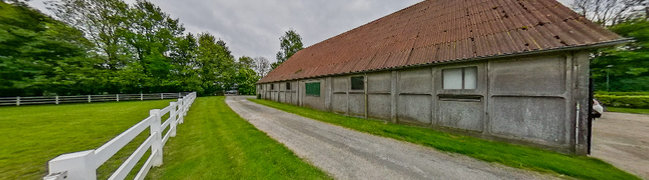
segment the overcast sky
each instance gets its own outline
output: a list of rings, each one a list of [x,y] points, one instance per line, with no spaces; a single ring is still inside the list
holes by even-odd
[[[150,0],[174,18],[179,18],[189,32],[195,33],[208,32],[225,41],[233,53],[237,57],[245,55],[253,57],[262,56],[267,58],[271,61],[275,61],[275,55],[279,50],[279,37],[287,30],[294,29],[302,36],[305,47],[309,46],[399,10],[417,3],[422,0]],[[29,4],[41,10],[46,11],[42,0],[32,0]],[[560,0],[565,4],[572,0]],[[127,0],[128,3],[136,0]]]

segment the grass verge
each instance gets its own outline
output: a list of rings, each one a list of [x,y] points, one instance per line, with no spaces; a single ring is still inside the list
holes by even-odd
[[[161,108],[169,105],[169,100],[153,101],[111,102],[106,103],[51,105],[35,105],[15,107],[0,107],[0,131],[4,135],[0,136],[0,179],[40,179],[47,174],[47,162],[61,154],[93,149],[97,148],[135,124],[148,116],[150,109]],[[147,130],[124,148],[97,170],[99,179],[106,179],[135,149],[149,134]]]
[[[254,102],[309,118],[376,135],[392,138],[422,145],[438,149],[438,150],[462,154],[478,159],[490,162],[494,162],[517,168],[529,169],[542,172],[557,173],[577,178],[588,179],[639,179],[639,178],[598,159],[588,157],[568,155],[540,149],[500,142],[490,141],[472,137],[441,132],[426,128],[389,123],[387,124],[383,121],[366,119],[346,116],[328,112],[320,111],[266,100],[252,99],[248,99]]]
[[[164,149],[164,163],[161,167],[152,169],[147,179],[330,179],[325,173],[303,161],[281,144],[275,141],[240,117],[225,104],[224,97],[204,97],[197,99],[185,119],[185,123],[178,126],[177,136],[170,139]]]
[[[649,109],[643,109],[629,108],[611,107],[607,107],[607,111],[612,112],[628,113],[639,114],[649,114]]]

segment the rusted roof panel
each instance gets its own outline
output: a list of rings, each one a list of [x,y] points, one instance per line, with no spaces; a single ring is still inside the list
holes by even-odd
[[[587,20],[554,0],[467,0],[463,1],[451,0],[427,0],[371,22],[311,46],[300,51],[259,81],[261,83],[369,71],[428,64],[515,54],[545,50],[598,44],[620,40],[621,37]]]

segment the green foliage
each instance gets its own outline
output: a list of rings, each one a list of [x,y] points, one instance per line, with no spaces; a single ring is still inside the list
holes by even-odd
[[[626,96],[604,95],[595,95],[595,98],[600,101],[600,102],[606,106],[618,107],[631,108],[642,108],[649,109],[649,96]]]
[[[623,96],[649,96],[649,92],[613,92],[601,91],[597,91],[596,90],[595,95],[606,95]]]
[[[624,46],[612,48],[604,49],[596,53],[597,57],[592,61],[591,68],[592,77],[597,91],[607,91],[607,73],[610,80],[610,91],[649,91],[649,62],[649,28],[649,22],[645,19],[639,19],[618,24],[608,28],[611,30],[625,37],[633,38],[635,41]]]
[[[236,69],[238,69],[233,80],[233,81],[237,87],[239,94],[244,95],[256,95],[256,83],[260,78],[260,77],[253,68],[254,64],[253,58],[244,56],[239,58],[238,62],[236,64]]]
[[[441,132],[427,128],[388,123],[378,120],[371,120],[345,116],[333,113],[325,112],[266,100],[248,99],[251,101],[264,105],[306,117],[363,132],[409,142],[438,149],[438,150],[461,154],[488,162],[498,163],[512,167],[527,169],[544,172],[563,174],[569,176],[581,179],[639,179],[639,178],[598,159],[588,157],[567,155],[545,150],[524,146],[492,141],[466,136]]]
[[[630,113],[637,114],[649,114],[649,109],[645,109],[629,108],[611,107],[607,107],[607,109],[606,110],[610,112]]]
[[[271,64],[271,68],[274,69],[287,60],[293,55],[304,48],[303,45],[301,36],[296,32],[294,30],[290,30],[286,32],[285,32],[284,36],[280,37],[280,51],[276,54],[277,62]]]
[[[265,133],[260,131],[243,119],[230,109],[224,101],[224,97],[204,97],[197,99],[185,118],[185,123],[179,126],[176,137],[170,139],[164,149],[164,165],[158,168],[153,168],[146,179],[329,179],[325,173],[303,161],[287,148],[269,137]]]
[[[62,0],[49,2],[54,13],[63,22],[55,20],[29,7],[24,3],[15,2],[11,4],[0,2],[0,95],[5,96],[73,95],[83,94],[197,91],[201,95],[219,94],[225,90],[239,86],[247,93],[254,93],[254,83],[260,78],[254,73],[249,73],[251,59],[244,59],[246,66],[238,66],[225,42],[205,33],[195,37],[192,33],[185,34],[185,29],[178,19],[173,19],[154,4],[145,0],[140,0],[130,5],[121,0]]]
[[[30,95],[55,93],[64,95],[69,94],[92,92],[97,84],[96,74],[101,74],[101,70],[94,66],[98,60],[87,53],[87,49],[93,46],[83,36],[81,32],[65,24],[50,18],[20,3],[14,4],[8,4],[0,2],[0,78],[0,93],[4,96]]]

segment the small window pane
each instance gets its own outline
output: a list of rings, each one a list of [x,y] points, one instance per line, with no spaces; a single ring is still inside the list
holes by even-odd
[[[477,68],[475,67],[470,67],[468,68],[464,68],[464,89],[476,89],[477,81]]]
[[[456,69],[447,69],[443,70],[443,89],[462,89],[462,71],[461,67]]]
[[[363,90],[364,88],[364,77],[362,76],[354,76],[356,77],[351,77],[351,89],[354,90]]]
[[[288,82],[286,84],[286,90],[291,90],[291,84],[292,83]]]
[[[270,89],[273,90],[274,90],[274,84],[271,84],[271,85]]]

